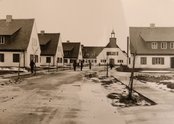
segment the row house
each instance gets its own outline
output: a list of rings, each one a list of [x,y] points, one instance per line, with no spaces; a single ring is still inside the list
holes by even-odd
[[[83,46],[82,50],[83,56],[84,64],[88,64],[91,63],[93,65],[97,65],[98,64],[97,59],[97,57],[104,48],[105,47],[93,46]]]
[[[133,54],[135,54],[135,68],[139,68],[162,69],[167,69],[174,68],[174,27],[155,27],[154,23],[149,26],[151,27],[131,27],[129,28],[130,38],[130,55],[129,55],[131,59],[129,65],[131,68],[132,66],[133,58]]]
[[[35,60],[36,64],[36,66],[40,66],[40,62],[39,60],[41,51],[40,50],[39,40],[38,38],[35,21],[34,19],[13,19],[11,15],[7,15],[6,18],[7,19],[1,19],[0,22],[0,66],[3,67],[17,66],[20,64],[21,67],[28,67],[30,66],[30,62],[33,58]]]
[[[66,41],[68,42],[63,42],[62,45],[63,45],[64,59],[64,64],[66,65],[70,65],[75,61],[78,63],[82,61],[83,60],[82,51],[82,47],[80,42],[74,42]]]
[[[44,29],[43,31],[42,29],[41,33],[38,34],[40,44],[41,52],[41,59],[40,57],[41,66],[63,66],[63,51],[62,42],[60,37],[60,33],[45,33]]]

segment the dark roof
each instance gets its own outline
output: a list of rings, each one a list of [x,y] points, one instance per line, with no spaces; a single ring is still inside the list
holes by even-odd
[[[63,44],[62,42],[64,54],[64,58],[78,58],[80,46],[80,42],[64,42]]]
[[[116,38],[110,38],[110,42],[107,44],[105,48],[119,48],[117,44],[116,43]]]
[[[148,28],[144,28],[144,30],[145,31],[141,32],[140,36],[142,37],[144,41],[174,41],[174,28],[170,27],[171,28],[167,27],[168,28],[164,27],[156,27],[150,28],[150,27]]]
[[[16,25],[12,24],[14,23],[9,23],[5,24],[5,20],[3,25],[3,23],[1,23],[0,31],[0,35],[12,35],[16,32],[22,27],[18,25]],[[8,26],[7,27],[7,25],[8,25]]]
[[[2,20],[0,20],[0,35],[5,35],[6,37],[6,42],[5,44],[1,44],[0,46],[0,50],[3,51],[9,51],[26,50],[27,48],[29,43],[32,30],[34,22],[34,19],[12,19],[12,21],[7,23],[5,19]]]
[[[84,46],[82,50],[83,56],[83,58],[96,58],[104,48],[105,47],[93,46]]]
[[[168,48],[166,49],[161,49],[160,44],[157,46],[160,48],[156,49],[152,49],[151,46],[151,42],[155,41],[156,42],[169,41],[173,41],[174,43],[174,27],[141,27],[131,27],[129,28],[130,38],[130,47],[131,53],[134,53],[136,51],[137,54],[143,54],[154,55],[155,54],[159,55],[174,54],[174,49],[170,49],[169,42],[168,43]]]
[[[41,48],[41,55],[51,55],[51,56],[56,54],[57,49],[60,35],[60,33],[45,33],[43,34],[39,33],[38,35]]]

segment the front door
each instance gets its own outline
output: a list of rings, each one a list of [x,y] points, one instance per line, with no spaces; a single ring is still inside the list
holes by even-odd
[[[171,68],[174,68],[174,57],[171,57]]]

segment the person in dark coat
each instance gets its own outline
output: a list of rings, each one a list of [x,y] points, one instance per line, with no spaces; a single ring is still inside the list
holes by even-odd
[[[91,71],[91,66],[92,66],[91,62],[89,62],[89,68]]]
[[[74,71],[76,71],[76,63],[77,65],[76,60],[75,61],[74,59],[73,64]]]
[[[34,71],[35,64],[33,60],[31,60],[30,63],[31,73],[35,72]]]
[[[83,68],[83,61],[81,61],[81,66],[80,64],[81,68],[81,72]]]

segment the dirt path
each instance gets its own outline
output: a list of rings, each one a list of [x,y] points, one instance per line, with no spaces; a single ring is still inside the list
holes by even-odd
[[[15,85],[4,86],[0,87],[0,124],[104,124],[108,123],[111,124],[115,124],[115,122],[119,122],[119,124],[124,124],[123,119],[117,114],[117,109],[113,109],[110,105],[110,101],[106,97],[100,84],[96,84],[84,79],[83,75],[80,71],[76,72],[65,72],[54,74],[34,77],[24,80],[21,84]]]

